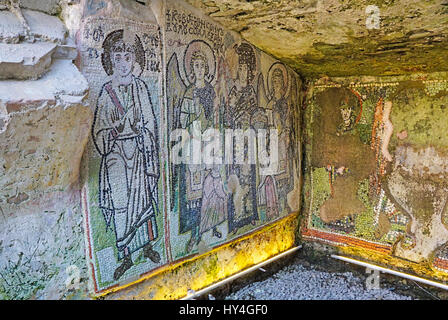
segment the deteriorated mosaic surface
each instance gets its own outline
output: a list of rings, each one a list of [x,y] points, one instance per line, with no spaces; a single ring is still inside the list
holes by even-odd
[[[235,35],[175,4],[169,4],[165,11],[166,29],[166,41],[162,49],[160,26],[116,19],[86,18],[80,35],[82,46],[82,69],[93,89],[90,96],[95,114],[88,156],[88,182],[82,193],[86,219],[88,251],[96,292],[101,292],[114,286],[128,283],[172,262],[206,252],[217,246],[238,238],[299,210],[299,94],[301,86],[300,78],[286,66],[265,55]],[[171,161],[174,156],[171,150],[178,142],[169,138],[175,130],[181,130],[195,138],[195,134],[204,139],[207,129],[215,129],[219,136],[217,149],[223,148],[226,129],[278,130],[278,160],[275,164],[275,170],[267,174],[262,172],[259,158],[253,163],[217,163],[212,164],[183,162],[175,164]],[[269,136],[261,138],[256,136],[256,146],[272,144]],[[163,77],[166,71],[166,100],[162,98]],[[202,154],[207,152],[205,139],[199,149]],[[162,50],[166,53],[167,62],[161,62]],[[268,154],[277,151],[267,148]],[[249,141],[242,148],[246,151]]]
[[[448,187],[446,179],[448,173],[447,140],[445,130],[445,114],[448,103],[448,83],[443,80],[420,80],[401,82],[341,85],[337,84],[317,85],[307,106],[306,117],[308,121],[306,136],[307,159],[309,164],[306,175],[305,196],[307,209],[307,219],[303,234],[307,238],[322,240],[333,244],[370,249],[418,263],[428,263],[435,269],[447,271],[448,213],[446,209]]]

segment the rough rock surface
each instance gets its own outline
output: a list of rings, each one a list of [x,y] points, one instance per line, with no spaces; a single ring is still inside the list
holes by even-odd
[[[347,1],[337,0],[272,1],[212,0],[210,1],[186,0],[191,4],[207,13],[214,19],[223,25],[240,33],[245,39],[279,59],[294,67],[305,76],[390,75],[440,71],[448,71],[448,65],[445,60],[447,54],[448,32],[446,21],[448,14],[448,2],[444,0],[429,1],[423,0],[351,0]],[[376,5],[379,9],[380,24],[378,29],[370,29],[372,14],[366,14],[366,10],[369,5]]]
[[[51,64],[52,56],[57,46],[53,43],[41,42],[32,44],[30,43],[10,44],[0,43],[0,79],[37,79],[48,69]]]
[[[20,6],[24,8],[43,12],[48,13],[46,14],[54,15],[60,12],[60,4],[61,0],[20,0]]]
[[[88,137],[93,116],[86,99],[89,92],[88,83],[72,62],[77,55],[71,39],[67,39],[67,31],[63,23],[56,17],[42,12],[27,10],[13,12],[0,10],[0,258],[0,299],[53,299],[85,297],[87,290],[87,270],[84,252],[82,215],[80,211],[79,180],[80,163]],[[35,2],[36,6],[46,5],[49,1]],[[45,12],[53,11],[41,8]]]
[[[0,11],[0,41],[7,43],[17,43],[26,36],[26,30],[15,14],[9,11]]]
[[[23,10],[23,14],[25,19],[29,26],[31,35],[36,39],[55,42],[61,44],[65,43],[67,31],[64,25],[61,20],[56,17],[45,14],[40,12],[29,10]]]
[[[79,193],[76,189],[79,177],[79,166],[88,135],[92,117],[91,111],[83,102],[88,90],[86,81],[70,60],[55,60],[50,71],[37,81],[4,80],[0,82],[0,123],[3,127],[0,131],[0,224],[0,250],[2,258],[0,262],[0,298],[23,299],[36,298],[59,299],[73,293],[68,291],[65,285],[67,267],[75,265],[78,270],[84,270],[81,276],[86,278],[83,246],[82,217],[79,207]]]
[[[64,25],[57,17],[51,16],[41,12],[29,10],[22,10],[23,16],[30,29],[28,33],[27,29],[13,12],[7,11],[0,11],[0,42],[11,43],[18,43],[24,40],[32,42],[36,40],[41,40],[55,42],[61,44],[65,43],[67,33]]]
[[[0,299],[47,299],[78,298],[79,294],[86,291],[87,275],[87,266],[84,259],[83,231],[82,216],[79,210],[79,199],[76,192],[69,197],[64,192],[45,199],[49,202],[43,207],[33,206],[34,214],[24,214],[19,208],[12,212],[0,208]],[[72,286],[66,284],[70,278],[74,280]],[[60,200],[58,204],[48,205],[56,199]]]
[[[5,10],[10,7],[11,1],[15,5],[19,5],[21,8],[34,10],[43,12],[51,15],[55,15],[59,13],[61,9],[60,6],[62,0],[0,0],[0,10]],[[63,2],[74,2],[71,0],[66,0]]]

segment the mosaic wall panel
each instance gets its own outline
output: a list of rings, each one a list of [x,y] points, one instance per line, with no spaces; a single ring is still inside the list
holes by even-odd
[[[91,85],[90,100],[95,116],[85,162],[88,168],[87,181],[82,194],[86,225],[87,253],[96,293],[134,281],[164,266],[201,253],[250,233],[299,210],[300,134],[300,78],[288,68],[189,8],[175,1],[165,3],[163,27],[149,23],[139,23],[120,18],[85,17],[79,36],[81,69]]]
[[[82,69],[91,86],[90,98],[94,113],[94,119],[88,151],[88,182],[83,191],[83,201],[86,217],[88,252],[94,279],[95,291],[100,291],[111,286],[134,280],[149,271],[160,267],[167,263],[167,246],[165,233],[166,221],[164,214],[163,161],[161,157],[162,115],[161,109],[162,103],[161,89],[162,77],[161,43],[159,26],[154,24],[140,24],[125,20],[98,18],[88,18],[84,23],[80,35],[81,39]]]
[[[304,191],[306,202],[307,221],[302,234],[308,239],[315,239],[338,245],[370,249],[418,263],[429,261],[433,269],[447,271],[448,213],[446,207],[448,196],[448,160],[447,156],[448,142],[444,128],[446,124],[446,110],[448,103],[448,82],[441,80],[401,82],[341,85],[317,85],[307,105],[306,116],[307,122],[306,135],[307,165]]]
[[[225,151],[217,154],[216,162],[208,163],[204,158],[170,165],[171,204],[169,209],[171,253],[173,260],[201,252],[249,233],[290,213],[298,210],[299,190],[298,179],[299,165],[299,129],[300,115],[299,100],[300,78],[288,68],[242,40],[234,33],[228,31],[173,1],[168,3],[166,14],[167,100],[168,136],[177,130],[191,137],[202,137],[202,156],[207,153],[207,129],[214,129],[217,136],[217,149]],[[244,144],[244,164],[236,161],[238,135],[248,129],[252,129],[257,135],[254,141],[258,149],[253,164],[248,160],[249,141]],[[268,162],[274,170],[268,174],[262,168],[268,168],[260,160],[260,143],[265,144],[270,155],[277,151],[268,149],[275,143],[269,140],[272,129],[276,129],[278,134],[278,159]],[[259,137],[259,129],[266,129],[266,137]],[[171,139],[171,146],[177,145],[181,140]],[[194,158],[195,154],[187,150],[186,154]],[[176,156],[173,149],[170,159]]]

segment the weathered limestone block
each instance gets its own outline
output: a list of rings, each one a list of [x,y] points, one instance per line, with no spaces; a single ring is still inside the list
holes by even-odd
[[[16,43],[20,42],[20,39],[26,36],[26,30],[17,17],[14,13],[7,11],[0,11],[0,41],[8,43]]]
[[[88,86],[84,78],[69,60],[56,60],[48,74],[36,81],[2,81],[0,87],[0,97],[1,115],[5,122],[2,129],[1,138],[2,162],[0,183],[2,191],[0,197],[0,201],[15,203],[14,197],[21,193],[34,193],[51,189],[63,188],[76,182],[78,178],[78,170],[79,164],[89,131],[91,115],[90,109],[83,105],[83,100],[88,91]],[[76,142],[67,145],[66,141]]]
[[[45,14],[37,11],[27,10],[23,10],[24,17],[30,28],[30,32],[33,37],[37,39],[55,42],[61,44],[65,43],[67,31],[63,23],[56,17]]]
[[[23,8],[39,11],[52,15],[53,15],[57,14],[60,10],[60,0],[20,0],[20,6]]]
[[[43,73],[47,71],[51,64],[52,56],[58,46],[54,43],[42,42],[37,43],[32,43],[8,44],[0,43],[0,80],[7,79],[38,79]]]
[[[82,223],[78,185],[80,163],[89,134],[93,115],[86,102],[89,87],[85,79],[70,60],[55,59],[49,71],[41,79],[32,81],[8,80],[0,81],[0,260],[0,299],[57,299],[75,297],[85,291],[87,284],[86,265],[84,253]]]
[[[60,59],[66,59],[75,60],[79,54],[75,45],[68,44],[66,45],[61,45],[57,46],[56,50],[53,56],[53,58]]]
[[[29,10],[22,10],[23,16],[29,28],[29,32],[26,27],[13,12],[7,11],[0,11],[0,41],[7,43],[18,43],[24,40],[33,42],[35,40],[41,40],[55,42],[61,44],[65,43],[67,31],[64,25],[57,17],[51,16],[41,12]]]

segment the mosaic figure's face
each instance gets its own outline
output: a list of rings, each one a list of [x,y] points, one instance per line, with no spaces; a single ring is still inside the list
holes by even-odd
[[[126,77],[130,75],[128,74],[131,74],[135,60],[134,54],[131,52],[119,51],[117,51],[112,53],[112,57],[114,69],[114,74],[118,75],[121,77]]]
[[[272,80],[273,80],[273,87],[275,96],[277,97],[282,95],[283,87],[284,85],[282,76],[281,75],[279,76],[274,76]]]
[[[202,59],[195,59],[193,62],[193,70],[195,77],[196,81],[203,81],[205,77],[206,73],[206,62]]]
[[[247,64],[241,63],[240,63],[238,67],[238,76],[241,84],[245,86],[249,85],[248,84],[248,73],[249,69]]]
[[[349,125],[351,120],[351,116],[353,112],[353,108],[351,107],[347,107],[349,108],[342,108],[341,110],[341,114],[344,124]]]

